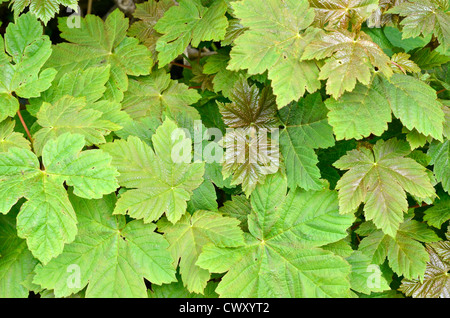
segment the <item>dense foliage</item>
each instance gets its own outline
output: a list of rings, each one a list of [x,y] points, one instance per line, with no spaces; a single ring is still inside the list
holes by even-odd
[[[151,0],[134,4],[128,13],[101,2],[106,12],[83,15],[76,0],[1,0],[0,81],[0,297],[246,297],[450,297],[450,13],[448,0]]]

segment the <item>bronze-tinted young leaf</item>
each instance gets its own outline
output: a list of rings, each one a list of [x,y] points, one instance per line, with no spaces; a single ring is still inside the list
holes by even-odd
[[[220,111],[224,120],[225,124],[232,128],[246,128],[255,127],[256,129],[265,128],[270,129],[278,126],[278,120],[276,116],[277,112],[277,108],[274,95],[272,93],[271,89],[267,87],[260,92],[256,85],[250,86],[245,78],[241,78],[235,85],[233,90],[231,92],[231,97],[232,103],[222,103],[218,102]]]
[[[352,91],[358,81],[365,85],[369,85],[372,72],[376,68],[389,78],[392,74],[391,63],[389,58],[378,45],[374,43],[370,37],[362,31],[358,34],[350,32],[346,30],[337,30],[327,33],[322,33],[319,39],[311,42],[306,48],[301,59],[306,60],[314,59],[319,60],[328,58],[322,67],[318,78],[322,80],[327,80],[327,93],[338,99],[345,91]]]
[[[445,241],[443,242],[438,242],[427,244],[426,248],[429,255],[430,260],[427,264],[425,275],[423,281],[417,279],[411,280],[404,279],[400,287],[400,291],[404,292],[407,296],[411,296],[414,298],[450,298],[450,277],[449,273],[450,269],[450,241]]]

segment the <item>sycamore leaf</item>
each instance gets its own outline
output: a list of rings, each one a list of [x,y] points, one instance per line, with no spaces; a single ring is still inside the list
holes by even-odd
[[[322,67],[318,78],[322,80],[327,80],[327,93],[337,99],[346,91],[352,91],[355,87],[357,81],[365,85],[369,85],[373,69],[378,68],[380,72],[389,77],[392,75],[391,63],[389,58],[378,45],[374,43],[368,35],[361,31],[359,34],[353,33],[346,30],[337,30],[327,33],[320,33],[319,39],[312,42],[306,47],[302,56],[302,60],[309,60],[314,59],[319,60],[328,58]]]
[[[424,213],[425,214],[423,218],[429,225],[437,228],[441,228],[442,224],[449,220],[450,220],[450,199],[448,196],[444,196],[444,197],[434,203],[434,206],[426,210]]]
[[[219,208],[219,212],[224,215],[238,219],[240,222],[240,226],[244,232],[248,232],[248,216],[251,211],[251,205],[249,200],[243,195],[237,196],[232,196],[230,200],[225,201],[222,207]]]
[[[177,276],[178,281],[170,284],[163,284],[162,286],[152,285],[151,289],[148,290],[148,297],[151,298],[218,298],[218,296],[215,292],[215,290],[217,283],[212,281],[208,282],[204,290],[203,294],[192,293],[184,286],[182,281],[180,275]]]
[[[260,92],[256,85],[250,86],[245,78],[239,78],[230,94],[231,103],[222,103],[218,102],[220,112],[223,118],[224,123],[229,127],[234,128],[243,128],[268,129],[278,127],[279,122],[276,116],[277,114],[277,109],[275,99],[270,88],[266,87]]]
[[[358,83],[352,92],[347,92],[338,99],[330,98],[324,102],[329,110],[328,115],[328,119],[333,128],[337,140],[347,139],[361,139],[372,134],[379,136],[388,128],[388,124],[392,119],[390,105],[384,93],[381,80],[377,77],[373,77],[372,84],[368,86]]]
[[[62,5],[76,11],[78,10],[78,0],[12,0],[11,3],[12,8],[14,11],[14,18],[16,19],[23,10],[29,5],[29,11],[38,18],[43,21],[46,26],[49,20],[55,16],[59,11],[60,5]]]
[[[450,18],[449,5],[448,1],[436,0],[411,0],[400,4],[389,10],[388,13],[397,14],[405,18],[399,23],[403,26],[402,33],[403,39],[412,37],[416,37],[420,35],[426,36],[432,34],[436,37],[443,46],[445,50],[450,48]]]
[[[217,53],[208,57],[203,67],[203,74],[214,74],[214,77],[212,81],[214,90],[216,92],[222,92],[223,96],[224,96],[230,99],[232,98],[232,91],[236,83],[241,77],[246,76],[244,71],[237,72],[228,70],[227,67],[230,59],[229,55],[228,50],[224,49],[220,49]]]
[[[435,50],[432,51],[429,47],[425,47],[415,51],[412,55],[411,58],[420,68],[424,70],[428,70],[433,68],[438,67],[449,62],[450,62],[450,56],[440,54],[440,53]]]
[[[442,143],[435,141],[431,143],[427,154],[432,158],[430,164],[434,166],[433,169],[434,174],[439,183],[441,182],[443,189],[448,193],[450,193],[450,140],[447,139]]]
[[[323,27],[327,25],[330,27],[338,27],[342,29],[348,29],[349,23],[351,22],[353,29],[358,29],[361,25],[378,7],[378,0],[331,0],[333,1],[325,0],[309,0],[310,5],[315,11],[316,15],[315,19],[318,26]]]
[[[190,43],[197,48],[201,41],[219,41],[224,39],[226,29],[228,26],[228,21],[225,15],[227,9],[227,5],[225,1],[221,0],[214,1],[209,8],[203,6],[200,0],[180,0],[178,6],[172,6],[154,26],[155,30],[163,35],[158,40],[156,44],[156,49],[158,52],[159,67],[163,67],[169,63],[182,53]]]
[[[311,29],[304,31],[314,21],[314,10],[309,7],[307,0],[268,0],[263,7],[259,0],[246,0],[233,2],[234,13],[240,20],[241,24],[249,29],[237,38],[230,54],[231,58],[228,69],[235,71],[247,68],[249,75],[261,74],[268,70],[268,77],[272,82],[273,93],[277,96],[277,106],[281,108],[294,100],[298,100],[307,91],[311,93],[319,89],[318,70],[316,64],[312,61],[299,61],[307,44],[316,34],[318,29]]]
[[[176,223],[186,211],[187,203],[191,196],[193,191],[201,185],[204,172],[204,163],[189,163],[192,149],[191,139],[186,138],[184,131],[178,129],[173,121],[166,119],[152,137],[153,149],[137,137],[131,136],[126,140],[117,140],[113,143],[104,144],[100,147],[113,157],[113,165],[117,167],[120,174],[118,178],[120,186],[131,189],[121,195],[114,210],[114,214],[127,214],[136,219],[143,219],[145,223],[157,220],[165,213],[170,222]],[[178,158],[180,149],[189,161],[184,157]]]
[[[346,297],[350,296],[348,276],[350,272],[350,265],[342,258],[319,247],[339,240],[347,236],[346,229],[353,223],[353,216],[339,215],[336,192],[327,190],[317,192],[292,189],[286,197],[287,181],[279,173],[269,177],[265,184],[258,186],[251,198],[253,211],[248,219],[250,233],[246,235],[245,246],[234,248],[228,248],[206,245],[196,264],[212,272],[222,273],[227,271],[215,291],[222,297]]]
[[[133,119],[137,119],[148,116],[154,117],[158,119],[162,122],[164,115],[175,120],[183,113],[193,120],[200,119],[197,109],[189,106],[198,101],[201,97],[196,90],[190,89],[184,84],[180,83],[170,78],[170,74],[162,69],[151,74],[151,75],[130,80],[128,91],[124,94],[123,108]]]
[[[206,179],[198,188],[193,191],[193,194],[187,206],[187,211],[191,213],[196,212],[194,211],[200,210],[217,211],[218,209],[217,196],[215,188],[212,182]]]
[[[391,269],[396,273],[410,279],[414,279],[419,277],[423,278],[429,258],[424,247],[420,242],[430,243],[441,240],[435,233],[424,224],[409,218],[404,222],[400,226],[395,237],[388,236],[379,230],[372,231],[368,236],[361,240],[358,250],[364,253],[370,258],[372,263],[377,265],[383,263],[387,257]]]
[[[37,131],[33,136],[34,143],[33,144],[36,154],[41,155],[42,150],[47,141],[55,138],[65,133],[79,134],[84,136],[86,141],[86,145],[98,145],[106,142],[104,136],[109,134],[112,131],[120,129],[121,127],[107,120],[102,119],[103,112],[87,107],[85,98],[75,98],[67,95],[55,101],[56,102],[52,104],[44,102],[37,114],[37,122],[42,128]]]
[[[423,199],[435,196],[435,191],[426,172],[426,168],[410,158],[404,157],[410,153],[409,144],[393,139],[387,141],[379,140],[372,149],[363,148],[351,151],[334,163],[335,167],[342,170],[348,170],[338,182],[336,187],[339,191],[339,198],[340,212],[344,214],[355,212],[361,203],[365,203],[364,208],[366,220],[373,220],[374,224],[385,233],[395,238],[399,226],[403,221],[403,213],[408,211],[408,203],[406,199],[406,192]]]
[[[352,265],[352,270],[350,276],[350,281],[352,290],[369,295],[373,292],[381,292],[390,289],[389,284],[386,280],[382,275],[380,268],[376,265],[372,264],[370,257],[359,251],[354,251],[350,256],[345,259]]]
[[[222,46],[233,45],[235,40],[245,31],[249,28],[245,28],[241,23],[239,19],[238,19],[233,18],[228,21],[228,25],[224,39],[221,42]]]
[[[8,119],[0,123],[0,152],[7,152],[10,148],[15,147],[22,148],[30,150],[30,142],[24,138],[23,134],[14,131],[15,121],[11,119]]]
[[[325,103],[330,110],[328,117],[338,140],[343,139],[361,139],[372,134],[379,136],[387,129],[387,124],[392,118],[391,112],[400,120],[407,129],[414,130],[425,136],[429,136],[442,141],[444,115],[443,106],[436,96],[436,92],[431,87],[420,80],[404,74],[393,74],[389,80],[381,76],[375,75],[368,86],[358,83],[352,92],[347,92],[338,99],[330,98]]]
[[[126,37],[126,31],[128,27],[128,20],[120,10],[116,9],[103,22],[99,16],[88,15],[80,20],[80,28],[70,28],[67,23],[67,18],[59,18],[59,28],[61,31],[61,37],[70,42],[61,43],[54,46],[52,55],[47,64],[49,66],[56,68],[59,76],[79,68],[84,69],[88,67],[97,66],[110,65],[110,76],[104,98],[120,102],[123,98],[123,94],[128,88],[128,75],[136,76],[149,74],[153,63],[151,57],[151,52],[144,46],[139,44],[138,39]]]
[[[422,71],[421,70],[414,61],[410,60],[411,55],[406,53],[401,52],[399,53],[395,53],[391,58],[391,66],[394,72],[395,73],[399,73],[403,74],[410,73],[419,73]]]
[[[66,133],[55,139],[49,140],[43,148],[42,161],[45,170],[40,169],[37,156],[29,150],[21,148],[10,148],[8,152],[0,153],[0,213],[7,213],[18,200],[23,197],[28,199],[22,206],[17,218],[18,236],[27,240],[29,250],[44,264],[61,253],[65,244],[73,241],[77,232],[77,220],[63,184],[74,187],[74,194],[86,198],[100,198],[104,194],[114,191],[118,186],[116,179],[117,171],[110,165],[111,157],[100,150],[92,150],[82,151],[85,141],[82,135]]]
[[[294,102],[279,111],[279,116],[281,121],[285,127],[280,134],[280,147],[284,160],[289,187],[294,188],[298,186],[307,190],[320,190],[322,187],[320,171],[317,167],[318,159],[313,149],[322,148],[327,148],[334,145],[333,131],[327,120],[327,111],[318,92],[307,96],[298,102]]]
[[[404,126],[410,130],[414,129],[426,136],[431,136],[434,138],[442,141],[444,114],[442,109],[442,105],[437,99],[435,90],[425,83],[411,76],[400,74],[394,74],[389,80],[383,79],[383,85],[386,96],[389,102],[394,115],[401,120]]]
[[[26,242],[17,236],[16,223],[16,217],[17,213],[11,213],[7,215],[0,215],[0,298],[25,298],[29,296],[28,289],[23,286],[22,282],[26,280],[27,276],[31,273],[38,262],[27,248]]]
[[[147,297],[147,289],[145,285],[144,278],[154,284],[159,285],[176,281],[175,272],[172,266],[173,259],[167,249],[169,244],[161,235],[155,232],[156,224],[145,224],[138,219],[127,223],[124,216],[113,216],[112,212],[116,201],[115,195],[111,194],[100,200],[88,200],[71,196],[70,198],[79,221],[79,231],[74,241],[66,246],[62,254],[44,266],[37,267],[33,283],[54,291],[56,297],[65,297],[78,292],[87,286],[85,297],[99,298],[122,297]],[[78,284],[69,284],[74,271],[80,274]]]
[[[449,273],[450,269],[450,241],[446,241],[444,242],[439,242],[427,244],[427,250],[430,259],[427,265],[423,281],[415,279],[411,280],[406,279],[402,280],[402,284],[399,289],[408,296],[412,296],[414,298],[450,298],[450,277]]]
[[[38,97],[40,93],[50,87],[52,81],[56,74],[55,70],[51,68],[41,70],[46,61],[48,60],[52,52],[51,47],[51,42],[48,36],[42,34],[42,26],[40,22],[36,20],[31,13],[21,15],[14,24],[10,23],[7,28],[4,38],[0,38],[0,122],[7,117],[13,117],[19,108],[19,102],[14,95],[24,98]]]
[[[222,144],[225,149],[222,161],[222,172],[224,180],[231,176],[231,185],[236,185],[240,184],[247,197],[252,193],[258,183],[263,184],[266,176],[277,172],[280,164],[279,151],[279,144],[268,137],[269,132],[264,128],[257,131],[253,126],[251,129],[237,128],[227,132],[222,141]]]
[[[140,40],[141,43],[148,47],[152,55],[153,62],[157,60],[156,44],[158,40],[162,35],[154,29],[155,24],[162,18],[167,10],[176,3],[172,0],[162,0],[157,2],[152,0],[141,3],[137,3],[135,11],[133,13],[133,17],[140,20],[133,23],[128,30],[128,35],[135,37]]]
[[[217,213],[213,212],[198,210],[192,216],[186,213],[175,225],[162,218],[158,223],[158,231],[163,232],[165,237],[170,245],[168,249],[175,261],[174,267],[180,266],[180,273],[185,287],[191,292],[203,294],[205,288],[210,277],[209,271],[201,268],[195,264],[204,246],[210,244],[223,248],[243,246],[244,242],[242,231],[239,227],[239,221],[233,218],[224,217]]]

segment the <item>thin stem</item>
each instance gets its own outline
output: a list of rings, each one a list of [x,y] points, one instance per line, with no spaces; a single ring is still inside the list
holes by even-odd
[[[201,86],[193,86],[189,87],[189,89],[200,89],[203,87]]]
[[[87,14],[91,14],[93,0],[88,0]]]
[[[439,94],[444,92],[448,89],[444,89],[437,91],[436,94]]]
[[[189,69],[192,69],[192,67],[190,66],[175,62],[171,62],[170,64],[181,67]]]
[[[20,109],[19,111],[18,109],[17,114],[22,124],[31,143],[33,143],[33,139],[32,138],[29,130],[20,112]]]

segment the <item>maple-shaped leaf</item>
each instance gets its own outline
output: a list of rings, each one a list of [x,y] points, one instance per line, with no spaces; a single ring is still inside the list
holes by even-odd
[[[86,141],[86,145],[98,145],[106,142],[105,137],[112,131],[120,129],[122,127],[102,118],[103,112],[87,107],[85,98],[76,98],[66,95],[59,99],[54,104],[44,103],[37,114],[37,123],[42,127],[33,136],[34,143],[33,144],[36,154],[41,155],[42,150],[47,141],[55,138],[65,133],[76,133],[84,136]]]
[[[176,281],[174,268],[172,266],[173,259],[167,249],[169,245],[162,235],[155,232],[157,226],[153,223],[145,224],[139,220],[127,222],[125,216],[117,216],[111,215],[117,198],[112,193],[100,200],[86,200],[71,195],[70,199],[79,220],[79,231],[74,241],[65,247],[63,253],[44,266],[39,266],[35,269],[36,274],[33,279],[33,283],[54,291],[55,297],[65,297],[78,292],[87,286],[85,296],[88,298],[137,297],[147,298],[147,289],[143,278],[154,284],[159,285]],[[78,273],[77,283],[71,283]]]
[[[198,47],[201,41],[219,41],[224,39],[225,31],[228,26],[228,21],[225,15],[227,8],[226,2],[222,0],[216,0],[208,7],[204,7],[201,0],[180,0],[178,6],[174,6],[167,10],[162,18],[154,26],[155,30],[163,35],[158,40],[156,44],[156,49],[158,53],[159,68],[168,64],[184,51],[190,43],[194,47]]]
[[[231,103],[224,103],[218,102],[220,112],[223,118],[224,123],[229,127],[234,128],[243,128],[268,129],[278,127],[279,122],[277,118],[277,108],[274,96],[270,87],[266,87],[260,92],[257,86],[255,85],[250,86],[245,78],[239,78],[230,94]]]
[[[104,144],[100,147],[113,157],[113,165],[117,167],[120,174],[118,178],[120,186],[131,189],[122,194],[117,203],[114,214],[127,214],[136,219],[143,219],[145,223],[157,220],[165,213],[170,222],[176,223],[186,211],[187,203],[195,189],[203,182],[204,163],[190,163],[190,160],[178,160],[179,151],[183,150],[183,155],[190,158],[192,149],[191,139],[186,137],[184,131],[179,130],[173,121],[166,119],[152,137],[153,149],[148,145],[135,136],[131,136],[126,140],[117,140],[113,143]]]
[[[313,41],[306,47],[302,56],[302,60],[309,60],[313,59],[320,60],[326,58],[325,64],[321,67],[319,79],[327,81],[326,87],[327,93],[337,99],[346,91],[352,91],[355,87],[357,81],[365,85],[369,85],[372,75],[373,70],[376,68],[389,78],[393,72],[390,66],[391,62],[389,58],[378,45],[373,42],[369,35],[363,32],[356,33],[352,33],[346,30],[335,30],[331,32],[324,32],[320,33],[319,39]]]
[[[38,262],[33,256],[27,247],[26,241],[17,236],[16,223],[17,210],[7,215],[0,215],[0,298],[27,298],[29,295],[28,289],[23,286],[22,284],[33,270]]]
[[[210,278],[209,271],[199,267],[196,263],[203,247],[209,244],[220,247],[236,247],[244,245],[243,233],[239,227],[239,220],[232,218],[223,216],[218,213],[207,211],[197,210],[193,215],[185,214],[175,225],[162,218],[158,223],[158,231],[164,233],[164,236],[170,244],[169,249],[175,261],[174,264],[175,269],[179,263],[181,277],[184,285],[189,291],[202,294]]]
[[[450,277],[449,273],[450,269],[450,241],[446,241],[442,242],[437,242],[426,245],[430,260],[427,264],[423,281],[416,279],[410,280],[406,279],[402,280],[402,283],[399,289],[408,296],[412,296],[414,298],[450,298]]]
[[[7,119],[0,123],[0,152],[7,152],[10,148],[15,147],[22,148],[30,150],[30,142],[26,139],[24,137],[22,133],[15,132],[14,129],[15,125],[15,121],[11,119]]]
[[[339,215],[336,191],[323,190],[318,192],[293,189],[286,196],[287,180],[279,174],[269,176],[264,185],[259,185],[251,196],[252,212],[248,219],[248,226],[250,233],[245,234],[246,241],[244,246],[235,248],[227,248],[206,245],[196,264],[212,272],[222,273],[227,271],[215,291],[222,297],[350,297],[350,284],[348,278],[350,266],[343,258],[321,248],[321,246],[337,241],[347,236],[346,230],[352,223],[355,217],[347,215]]]
[[[162,122],[165,115],[172,119],[176,120],[183,114],[189,117],[193,120],[200,119],[198,112],[195,108],[190,106],[198,101],[201,97],[196,90],[188,89],[188,86],[170,78],[170,74],[163,69],[159,69],[148,76],[131,79],[129,83],[129,88],[124,97],[122,104],[124,111],[128,113],[132,119],[139,119],[148,116],[156,118]]]
[[[203,73],[209,75],[214,75],[214,78],[212,80],[213,87],[215,92],[222,92],[223,96],[231,99],[231,93],[235,85],[240,79],[240,78],[245,76],[245,71],[231,71],[227,69],[228,64],[230,59],[228,49],[221,49],[216,52],[218,53],[208,57],[203,67]]]
[[[378,7],[378,0],[331,0],[333,1],[325,0],[309,0],[309,4],[315,11],[316,15],[315,19],[318,26],[323,27],[326,25],[329,27],[337,27],[343,29],[348,29],[350,22],[353,29],[358,29],[365,20],[372,15],[372,14]]]
[[[13,117],[19,108],[19,102],[15,96],[25,98],[38,97],[40,93],[50,87],[52,81],[57,72],[52,68],[42,69],[52,52],[51,47],[51,42],[48,36],[43,35],[41,23],[29,12],[20,16],[14,23],[10,23],[6,29],[5,37],[0,39],[0,122],[7,117]]]
[[[387,124],[392,118],[391,113],[401,120],[404,126],[411,131],[415,130],[426,137],[430,136],[442,141],[443,125],[445,118],[442,103],[437,99],[435,90],[417,78],[402,74],[393,74],[389,80],[376,74],[368,86],[358,83],[353,91],[344,93],[340,98],[330,98],[325,103],[330,110],[328,117],[338,140],[343,139],[360,139],[371,134],[380,136],[387,128]]]
[[[64,42],[53,46],[53,53],[47,65],[58,69],[58,79],[65,74],[76,69],[83,69],[94,66],[111,65],[110,76],[104,98],[121,102],[123,94],[128,88],[128,75],[136,76],[149,74],[153,64],[150,51],[144,46],[139,44],[139,40],[125,36],[129,24],[128,20],[120,10],[116,9],[103,21],[99,16],[88,15],[80,20],[80,28],[70,28],[66,18],[59,18],[59,28],[61,32],[61,37],[71,43]]]
[[[50,19],[51,19],[59,12],[61,4],[62,5],[73,10],[78,11],[78,0],[12,0],[10,4],[14,12],[15,20],[23,10],[29,5],[29,11],[38,18],[46,25]]]
[[[133,22],[128,30],[128,35],[135,37],[151,51],[153,61],[157,60],[156,42],[162,35],[154,29],[155,24],[162,18],[167,10],[176,4],[173,0],[164,0],[158,1],[150,0],[145,2],[136,4],[136,8],[133,13],[133,17],[140,20]]]
[[[222,46],[233,45],[235,40],[236,39],[245,31],[249,29],[247,28],[242,25],[240,20],[235,18],[231,18],[233,19],[229,19],[228,23],[228,27],[227,27],[224,39],[221,42]]]
[[[353,251],[351,255],[346,258],[352,268],[350,276],[350,281],[352,290],[369,295],[374,292],[380,292],[385,291],[390,289],[389,284],[385,278],[381,274],[380,268],[374,267],[370,258],[370,257],[360,251]],[[377,275],[380,275],[378,278]]]
[[[427,222],[431,226],[438,228],[440,228],[446,221],[450,220],[450,197],[447,195],[441,196],[440,199],[435,201],[433,206],[425,211],[424,214],[423,220]]]
[[[344,214],[355,212],[361,203],[364,203],[364,213],[367,220],[372,220],[377,227],[390,236],[395,237],[397,231],[403,220],[403,213],[408,211],[408,203],[406,199],[406,192],[419,198],[424,199],[435,196],[435,191],[425,168],[414,160],[406,157],[411,151],[409,145],[394,138],[387,141],[379,140],[372,149],[362,148],[350,151],[333,164],[337,169],[348,170],[338,182],[336,187],[339,191],[339,198],[340,212]]]
[[[314,149],[321,148],[327,148],[334,145],[334,139],[332,127],[328,124],[327,117],[327,110],[323,103],[319,92],[305,97],[298,102],[294,102],[279,111],[279,116],[285,128],[280,132],[280,150],[283,155],[289,187],[294,188],[298,186],[307,190],[320,190],[322,187],[320,171],[316,165],[318,163],[318,159]]]
[[[369,226],[370,230],[366,233],[357,232],[366,237],[362,239],[358,249],[369,257],[372,263],[378,265],[383,263],[387,257],[391,269],[396,273],[403,276],[408,279],[423,278],[429,258],[425,248],[420,242],[430,243],[441,240],[436,234],[423,223],[408,218],[400,226],[394,237],[384,234],[381,230],[377,230],[373,224]]]
[[[266,176],[277,172],[280,164],[279,151],[279,146],[277,142],[271,139],[268,129],[261,129],[257,130],[253,127],[249,128],[236,128],[227,132],[222,141],[222,145],[225,149],[222,160],[222,172],[224,180],[231,176],[231,185],[236,185],[241,184],[243,190],[247,197],[252,193],[258,183],[263,184]]]
[[[441,182],[443,189],[448,193],[450,193],[450,140],[446,140],[442,143],[435,141],[431,143],[427,154],[432,158],[430,164],[433,165],[433,171],[436,178],[438,182]]]
[[[206,179],[198,188],[193,191],[193,195],[188,203],[187,210],[188,212],[192,213],[198,210],[218,211],[218,207],[217,196],[215,188],[212,182]]]
[[[77,232],[77,220],[63,183],[74,188],[74,193],[78,196],[86,198],[101,198],[103,194],[109,193],[115,190],[118,186],[116,179],[117,171],[110,165],[111,157],[99,149],[82,151],[85,144],[84,136],[67,133],[47,142],[42,151],[42,164],[45,170],[41,170],[37,156],[28,149],[18,148],[10,148],[8,152],[0,153],[0,213],[7,213],[18,200],[23,197],[28,199],[22,206],[17,218],[17,228],[19,237],[26,239],[30,252],[44,264],[61,253],[65,244],[73,241]]]
[[[384,93],[382,80],[375,76],[369,86],[358,83],[352,92],[348,92],[342,95],[339,99],[331,98],[325,101],[326,106],[329,110],[328,115],[328,119],[333,128],[337,140],[348,139],[360,139],[373,135],[379,136],[388,128],[388,124],[392,119],[390,104]]]
[[[405,18],[399,24],[403,26],[402,31],[402,38],[404,39],[421,35],[426,36],[432,34],[436,37],[443,46],[445,50],[450,48],[450,18],[449,5],[448,1],[438,0],[411,0],[402,3],[389,10],[388,13],[397,14]]]
[[[215,287],[216,289],[218,283],[211,280],[207,284],[202,294],[195,293],[191,293],[184,285],[180,275],[177,274],[178,281],[170,284],[164,284],[161,286],[153,285],[151,289],[148,290],[148,297],[151,298],[218,298],[218,296],[215,292]]]
[[[397,73],[405,74],[410,73],[419,73],[422,71],[414,61],[410,60],[411,55],[406,53],[401,52],[399,53],[395,53],[391,58],[391,66],[394,72]]]
[[[220,207],[219,212],[224,215],[232,217],[238,219],[240,222],[240,226],[242,230],[248,232],[248,216],[251,212],[251,208],[250,201],[243,195],[238,195],[236,196],[232,196],[230,200],[224,202],[222,207]]]
[[[249,75],[262,74],[267,70],[274,93],[277,97],[277,102],[279,109],[294,100],[298,100],[307,91],[311,93],[321,88],[318,78],[318,69],[314,61],[300,61],[306,44],[311,41],[317,33],[317,29],[304,30],[310,26],[314,19],[314,10],[308,6],[308,0],[267,0],[263,6],[259,0],[244,0],[231,3],[235,14],[239,19],[241,24],[249,29],[237,38],[230,54],[231,58],[228,69],[236,71],[247,68]]]
[[[421,69],[425,70],[429,70],[435,67],[438,67],[447,63],[450,62],[450,56],[445,55],[441,54],[435,50],[431,50],[428,46],[415,51],[412,55],[411,58]]]

